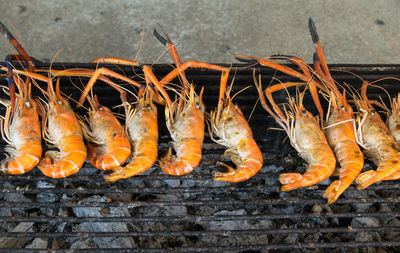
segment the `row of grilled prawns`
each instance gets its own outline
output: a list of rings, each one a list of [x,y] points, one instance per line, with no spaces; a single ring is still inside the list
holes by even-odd
[[[310,17],[309,28],[315,49],[313,67],[309,66],[300,58],[289,56],[273,56],[270,60],[241,55],[235,56],[240,60],[250,62],[256,62],[264,66],[269,67],[299,79],[303,82],[280,83],[270,86],[263,92],[260,82],[254,75],[254,81],[258,89],[261,103],[265,110],[269,112],[281,127],[286,131],[293,146],[307,163],[307,168],[305,174],[293,173],[280,174],[279,181],[283,184],[282,191],[289,191],[301,187],[313,185],[326,179],[334,173],[337,159],[340,167],[338,171],[339,179],[331,183],[324,193],[324,197],[328,199],[328,204],[335,202],[342,193],[355,181],[358,189],[363,189],[379,181],[400,179],[400,95],[391,102],[391,110],[378,101],[370,101],[367,96],[367,87],[372,83],[364,82],[361,89],[361,94],[354,90],[347,90],[352,96],[358,111],[357,118],[354,114],[353,110],[346,99],[346,89],[340,92],[328,69],[314,22]],[[305,109],[302,103],[304,93],[298,94],[296,98],[290,97],[287,106],[284,106],[284,111],[275,103],[272,96],[273,92],[294,86],[298,87],[303,85],[309,89],[319,114],[320,120]],[[360,173],[364,165],[364,158],[359,146],[364,149],[365,154],[378,168]],[[318,89],[329,101],[329,107],[325,118],[318,94]],[[377,112],[373,109],[372,103],[386,110],[388,115],[386,125],[382,120]],[[275,62],[272,60],[287,60],[298,66],[300,72]],[[272,108],[266,103],[265,95],[269,101]]]
[[[107,182],[113,182],[139,174],[150,168],[157,158],[158,127],[157,118],[157,108],[154,103],[166,104],[165,112],[166,124],[173,140],[174,156],[170,149],[167,155],[159,159],[159,165],[164,172],[173,175],[183,175],[195,169],[201,160],[205,126],[205,107],[202,101],[203,90],[197,95],[194,90],[194,85],[189,83],[184,72],[187,68],[203,68],[221,71],[220,91],[217,108],[208,114],[209,132],[214,141],[228,148],[223,155],[232,160],[237,169],[221,163],[228,169],[224,172],[213,172],[213,179],[218,180],[237,182],[248,179],[258,172],[263,163],[262,154],[254,139],[250,128],[240,109],[233,104],[229,94],[232,88],[227,86],[230,69],[202,62],[192,61],[182,63],[174,46],[168,36],[162,36],[155,30],[155,36],[168,47],[176,68],[159,81],[149,67],[144,64],[143,69],[146,85],[141,84],[131,79],[105,68],[99,68],[95,70],[85,69],[70,69],[59,71],[49,69],[43,70],[35,69],[34,62],[6,27],[1,24],[1,31],[19,53],[6,57],[6,66],[1,69],[8,72],[9,80],[8,88],[11,100],[0,101],[7,107],[6,114],[2,119],[2,135],[7,144],[5,150],[9,157],[1,162],[1,171],[10,174],[21,174],[29,171],[36,166],[47,176],[55,178],[63,178],[78,172],[87,157],[92,165],[101,170],[108,170],[103,174]],[[81,106],[87,98],[90,105],[88,116],[78,119],[67,100],[60,92],[59,81],[61,76],[79,76],[90,77],[77,104]],[[91,90],[97,79],[101,80],[119,91],[125,112],[125,128],[118,120],[109,108],[101,104]],[[138,88],[137,100],[135,105],[128,103],[126,90],[112,81],[109,77],[121,80]],[[123,65],[138,66],[139,62],[115,58],[101,58],[92,62],[97,63],[110,63]],[[46,99],[33,99],[31,95],[31,84],[35,85],[44,95]],[[12,60],[27,62],[27,70],[17,70],[10,65]],[[45,152],[42,157],[42,137],[53,150]],[[179,76],[183,84],[178,88],[169,83]],[[173,102],[165,89],[173,90],[178,96]],[[47,91],[40,86],[39,82],[47,82]],[[40,72],[48,72],[48,77],[38,74]],[[55,90],[53,86],[53,79],[57,79]],[[87,141],[87,150],[84,143],[83,136]],[[42,120],[42,128],[39,120],[39,115]]]
[[[10,101],[2,101],[8,108],[2,124],[3,137],[9,144],[6,149],[10,157],[1,163],[2,172],[20,175],[36,166],[46,175],[52,177],[65,177],[77,172],[88,156],[90,162],[99,169],[108,170],[104,174],[106,181],[111,182],[136,175],[150,168],[157,158],[158,129],[157,124],[157,110],[153,102],[166,105],[165,113],[166,123],[172,138],[176,155],[172,155],[171,148],[166,156],[159,158],[160,169],[171,175],[182,175],[193,171],[201,159],[201,148],[204,137],[204,105],[202,101],[203,89],[199,95],[195,93],[193,85],[189,83],[185,75],[186,68],[203,68],[222,71],[218,107],[208,114],[209,130],[212,140],[228,148],[224,154],[238,167],[234,169],[226,165],[227,172],[213,172],[214,179],[235,182],[246,180],[256,174],[263,165],[262,155],[252,136],[251,129],[238,107],[233,104],[229,94],[232,87],[226,88],[230,69],[224,67],[196,61],[182,63],[174,46],[168,36],[162,36],[155,30],[154,35],[168,47],[176,68],[159,81],[148,66],[143,66],[146,86],[105,68],[95,70],[83,69],[70,69],[58,71],[48,69],[49,78],[36,73],[33,61],[8,30],[2,25],[3,32],[20,54],[7,57]],[[363,189],[376,182],[400,178],[400,148],[396,141],[400,141],[397,124],[400,102],[400,97],[393,101],[391,111],[379,102],[368,100],[366,91],[369,83],[364,83],[359,96],[355,90],[350,90],[359,112],[357,119],[346,99],[346,89],[339,90],[328,69],[314,22],[310,19],[309,26],[316,51],[312,68],[299,58],[290,56],[274,56],[267,60],[243,55],[235,55],[238,60],[260,64],[298,78],[301,82],[280,83],[270,86],[264,90],[255,75],[254,81],[259,93],[261,104],[287,133],[293,146],[308,164],[305,174],[293,173],[280,174],[279,180],[283,184],[282,191],[288,191],[316,184],[330,177],[334,172],[337,159],[341,168],[337,171],[340,177],[328,187],[324,195],[330,205],[356,180],[359,189]],[[52,80],[61,76],[84,76],[90,78],[78,102],[81,106],[86,98],[90,105],[89,116],[79,122],[67,100],[59,92],[59,78],[54,91]],[[97,97],[90,91],[98,78],[120,92],[125,112],[125,127],[123,127],[108,108],[99,104]],[[319,119],[306,110],[302,104],[304,93],[300,93],[296,98],[290,97],[283,110],[273,101],[273,92],[293,86],[303,86],[309,89],[319,114]],[[126,91],[107,77],[119,79],[139,88],[136,106],[128,104]],[[92,62],[139,66],[138,62],[114,58],[101,58]],[[42,158],[39,112],[42,118],[43,138],[58,151],[47,151]],[[379,167],[360,174],[364,164],[364,158],[359,146],[363,148],[367,156]],[[47,97],[47,101],[32,99],[30,93],[31,83],[35,84]],[[13,59],[27,62],[27,71],[14,70],[8,63]],[[387,127],[371,104],[385,108],[389,114]],[[329,100],[329,109],[325,116],[319,100],[319,91]],[[299,67],[299,71],[278,63],[278,60],[290,61]],[[173,90],[178,96],[173,102],[167,94],[166,89]],[[182,83],[180,87],[173,86],[170,82],[179,76]],[[37,80],[45,82],[49,85],[46,92],[37,84]],[[83,134],[87,140],[87,151],[83,141]],[[15,85],[20,93],[15,96]]]

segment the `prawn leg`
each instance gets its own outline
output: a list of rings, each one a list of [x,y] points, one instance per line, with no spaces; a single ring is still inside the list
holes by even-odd
[[[103,57],[96,59],[90,62],[91,63],[104,63],[120,65],[131,66],[135,67],[140,65],[140,63],[136,61],[123,59],[122,58],[108,57]]]
[[[320,115],[322,121],[323,121],[324,115],[323,111],[318,95],[317,87],[326,92],[326,87],[318,82],[312,78],[311,74],[305,66],[307,66],[303,60],[299,58],[295,57],[290,57],[290,59],[304,71],[307,70],[305,73],[301,73],[290,68],[286,66],[264,59],[250,56],[242,55],[235,55],[236,59],[243,61],[257,61],[260,65],[272,68],[294,77],[298,78],[303,81],[309,84],[310,91],[314,102]]]

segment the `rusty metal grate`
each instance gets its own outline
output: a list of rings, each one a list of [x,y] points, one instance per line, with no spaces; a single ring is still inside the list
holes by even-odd
[[[109,185],[105,184],[100,172],[88,163],[77,174],[64,179],[53,179],[45,177],[36,169],[24,175],[18,176],[0,175],[0,253],[15,249],[19,252],[46,251],[60,252],[71,249],[87,252],[164,252],[168,251],[199,252],[321,252],[328,248],[333,252],[376,252],[380,248],[388,252],[397,252],[400,248],[400,185],[398,181],[379,183],[359,192],[353,185],[332,206],[327,206],[322,194],[331,181],[326,181],[316,186],[281,194],[277,178],[280,173],[304,169],[303,163],[287,141],[283,143],[285,132],[267,129],[277,125],[258,104],[250,120],[256,140],[262,150],[265,161],[262,170],[248,181],[235,184],[212,181],[210,174],[224,149],[211,141],[209,137],[205,138],[203,159],[199,167],[189,175],[174,177],[164,174],[155,166],[144,174]],[[358,78],[344,71],[351,71],[366,80],[375,80],[381,77],[400,75],[400,65],[334,65],[333,77],[336,81],[358,87],[362,83]],[[189,70],[186,75],[200,88],[204,84],[207,111],[216,106],[220,73],[206,70]],[[271,81],[276,72],[256,66],[251,68],[242,68],[236,72],[234,92],[253,84],[253,68],[262,73],[264,87]],[[235,98],[236,103],[241,107],[245,115],[249,116],[257,99],[256,89],[252,88],[244,91]],[[119,95],[106,85],[99,84],[94,88],[102,104],[116,106],[119,102]],[[166,150],[169,139],[163,116],[163,108],[159,106],[160,150]],[[81,85],[79,78],[63,78],[62,90],[76,98],[80,93],[70,82]],[[105,66],[140,81],[140,69],[121,68],[110,65]],[[381,84],[394,96],[399,90],[395,81],[386,81]],[[162,77],[172,68],[166,65],[155,65],[153,70]],[[97,67],[90,64],[55,64],[53,68],[76,67]],[[384,94],[382,90],[370,88],[371,98]],[[287,94],[283,91],[276,94],[277,101],[284,102]],[[295,79],[277,73],[275,77],[283,81]],[[310,99],[306,99],[307,108],[311,110]],[[1,141],[0,146],[2,151],[6,143]],[[2,79],[0,84],[6,84],[6,80]],[[366,167],[374,166],[367,162]]]

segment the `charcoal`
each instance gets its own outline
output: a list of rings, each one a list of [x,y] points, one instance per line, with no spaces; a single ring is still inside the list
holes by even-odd
[[[185,216],[187,213],[187,207],[185,206],[166,206],[162,208],[162,214],[166,216]],[[176,196],[172,195],[157,195],[157,199],[161,201],[177,201],[180,199]]]
[[[82,232],[129,232],[128,228],[126,223],[116,222],[81,222],[76,228],[77,231]],[[90,241],[73,242],[73,246],[82,247],[84,248],[92,243],[97,247],[102,248],[108,248],[117,237],[109,237],[105,238],[94,238]],[[72,209],[74,213],[77,217],[103,217],[105,216],[101,208],[89,207],[76,207]],[[107,197],[94,195],[90,197],[83,200],[82,203],[101,202],[107,202]],[[113,216],[121,217],[129,215],[129,211],[124,208],[122,209],[114,207],[111,212]],[[133,247],[135,243],[132,238],[123,237],[125,238],[118,238],[119,242],[125,244],[129,248]]]
[[[39,180],[36,185],[37,188],[40,189],[49,189],[57,187],[55,185],[48,182],[43,181]]]
[[[31,202],[31,200],[25,197],[24,194],[20,193],[4,193],[4,200],[10,202]]]
[[[12,211],[12,209],[10,208],[0,208],[0,216],[6,217],[13,216]]]
[[[170,187],[179,187],[180,185],[180,179],[167,179],[163,181]]]
[[[251,225],[247,220],[225,220],[221,221],[211,221],[209,225],[210,230],[231,230],[244,229],[248,229],[252,226]],[[216,213],[214,214],[216,215],[245,215],[246,211],[244,209],[240,209],[238,210],[233,211],[223,210]]]
[[[91,239],[84,239],[82,240],[78,240],[71,244],[70,248],[73,249],[87,249],[96,248],[97,245],[93,243]]]
[[[31,249],[45,249],[47,248],[48,240],[46,239],[39,238],[35,238],[30,244],[26,246],[26,248]]]
[[[196,181],[191,179],[186,179],[188,180],[182,180],[181,185],[183,187],[194,187],[196,185]]]
[[[222,210],[218,212],[217,212],[213,215],[246,215],[246,210],[242,209],[237,210],[231,211],[226,210]]]
[[[4,238],[0,238],[0,248],[13,248],[20,247],[33,239],[26,237],[2,237]],[[17,226],[13,228],[10,232],[22,232],[20,233],[29,232],[33,232],[33,227],[34,223],[32,222],[22,222],[17,225]]]
[[[351,225],[353,227],[377,227],[381,226],[381,224],[380,220],[374,217],[357,217],[352,220]]]
[[[384,223],[385,226],[398,227],[400,227],[400,219],[391,217],[393,218],[386,219]],[[384,235],[385,238],[391,240],[395,240],[399,238],[400,238],[400,232],[394,231],[387,231]]]
[[[56,195],[54,193],[48,192],[43,192],[36,195],[36,201],[41,203],[50,202],[54,202],[56,199]]]

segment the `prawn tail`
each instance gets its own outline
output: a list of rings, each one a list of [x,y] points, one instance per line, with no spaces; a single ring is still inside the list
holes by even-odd
[[[350,184],[346,184],[341,180],[337,180],[333,182],[332,182],[325,191],[323,197],[327,199],[328,199],[328,205],[334,203],[344,191],[348,188],[351,183]]]
[[[348,164],[343,166],[340,170],[340,176],[339,180],[337,180],[331,183],[325,191],[324,195],[323,197],[327,199],[328,199],[328,204],[330,204],[334,203],[345,190],[349,187],[359,174],[362,169],[363,165],[363,162],[355,164],[353,162],[353,165]]]
[[[335,167],[335,163],[333,163],[333,166],[324,166],[318,165],[310,166],[305,174],[295,173],[285,173],[280,175],[279,178],[280,183],[283,184],[280,191],[290,191],[298,188],[310,186],[318,183],[324,180],[330,176],[333,172]]]
[[[216,163],[223,166],[228,170],[225,172],[213,172],[213,179],[219,181],[236,182],[240,182],[248,179],[252,177],[261,169],[262,165],[262,160],[252,160],[248,159],[248,160],[239,165],[236,170],[233,168],[221,162]]]
[[[176,157],[172,155],[171,147],[168,151],[167,155],[160,159],[159,163],[162,171],[170,175],[178,176],[187,174],[194,170],[200,162],[202,156],[201,149],[202,143],[198,141],[193,140],[191,141],[186,141],[186,145],[182,146]]]
[[[41,153],[41,146],[40,149],[40,153],[39,155],[29,154],[22,154],[14,158],[7,158],[1,161],[0,164],[0,171],[7,174],[17,175],[18,174],[23,174],[33,169],[39,162],[40,157]]]
[[[356,181],[357,185],[357,189],[364,189],[373,184],[384,180],[393,180],[390,178],[397,178],[399,174],[399,170],[398,166],[394,166],[393,163],[378,167],[376,171],[374,170],[370,170],[360,174],[357,178]]]
[[[113,183],[117,181],[118,180],[132,177],[141,173],[145,171],[150,168],[153,164],[155,160],[150,158],[146,156],[137,156],[132,159],[126,166],[119,166],[105,172],[104,176],[106,183]]]
[[[87,144],[88,150],[88,157],[91,164],[95,167],[101,170],[108,170],[123,165],[129,157],[131,152],[131,147],[129,141],[126,141],[127,145],[122,145],[107,153],[103,154],[98,154],[96,151],[96,144],[89,143]]]
[[[360,174],[356,179],[357,189],[359,190],[364,189],[373,184],[377,182],[378,182],[376,178],[377,174],[378,173],[374,170],[370,170]]]
[[[246,180],[254,176],[262,167],[263,163],[263,159],[262,154],[258,146],[255,142],[253,138],[249,138],[241,141],[236,148],[226,150],[222,156],[229,159],[235,164],[237,168],[235,169],[223,163],[219,162],[218,161],[218,165],[224,166],[227,170],[226,172],[221,172],[215,171],[213,174],[213,179],[219,181],[238,182]],[[244,152],[245,156],[241,156]]]
[[[77,173],[82,166],[85,160],[87,155],[86,150],[76,150],[68,152],[70,153],[60,160],[54,162],[51,154],[46,154],[39,163],[37,167],[42,171],[42,173],[49,177],[56,178],[62,178],[67,177],[73,174]]]
[[[281,184],[283,184],[282,188],[281,186],[281,191],[290,191],[298,188],[303,187],[303,175],[299,173],[284,173],[279,176],[279,180]]]
[[[396,171],[396,172],[389,176],[383,179],[386,180],[396,180],[400,179],[400,171]]]

